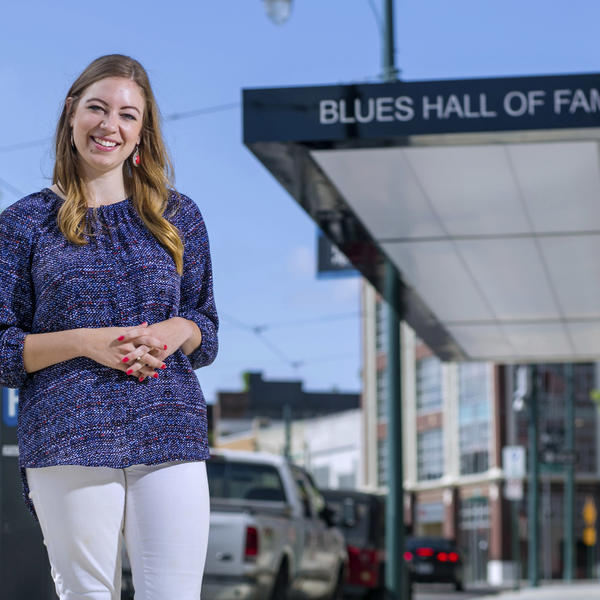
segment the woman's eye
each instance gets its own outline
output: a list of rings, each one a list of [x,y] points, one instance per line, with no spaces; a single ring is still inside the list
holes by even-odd
[[[97,111],[99,110],[102,111],[104,110],[103,107],[102,107],[98,105],[92,105],[88,107],[92,110]]]
[[[136,119],[135,115],[130,114],[126,113],[122,115],[125,118],[131,120],[136,120]]]

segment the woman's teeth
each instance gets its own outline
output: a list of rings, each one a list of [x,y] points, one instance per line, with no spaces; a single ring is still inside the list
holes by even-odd
[[[117,143],[93,137],[92,138],[93,140],[100,145],[101,145],[105,147],[113,147],[117,145]]]

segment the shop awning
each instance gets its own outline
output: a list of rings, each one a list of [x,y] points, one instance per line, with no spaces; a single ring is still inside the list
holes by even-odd
[[[462,359],[527,362],[596,360],[600,353],[600,75],[580,75],[244,90],[244,142],[372,284],[384,295],[384,273],[387,260],[395,266],[403,289],[401,315],[443,360]]]

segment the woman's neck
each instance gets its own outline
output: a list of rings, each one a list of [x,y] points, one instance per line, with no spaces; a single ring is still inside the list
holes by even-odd
[[[88,203],[90,207],[110,204],[121,201],[127,197],[127,192],[125,188],[124,181],[121,173],[117,174],[107,173],[93,177],[84,177],[83,182],[87,191]],[[65,199],[65,196],[62,188],[55,184],[50,187],[56,194]]]

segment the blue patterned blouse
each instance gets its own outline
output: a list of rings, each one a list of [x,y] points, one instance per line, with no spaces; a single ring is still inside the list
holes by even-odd
[[[67,241],[57,227],[57,212],[63,200],[48,188],[15,202],[0,214],[0,385],[19,389],[18,431],[19,457],[25,500],[35,517],[35,512],[28,495],[25,467],[40,467],[65,464],[122,468],[136,464],[153,464],[175,460],[204,460],[209,457],[206,406],[194,369],[210,364],[216,357],[218,320],[214,304],[211,263],[207,232],[198,206],[188,197],[172,192],[164,216],[179,229],[184,245],[183,277],[178,274],[170,254],[160,245],[141,221],[130,198],[87,211],[93,229],[87,245],[78,246]],[[81,356],[28,374],[23,363],[24,337],[29,333],[43,333],[77,328],[126,327],[162,321],[177,316],[195,321],[202,333],[202,344],[187,356],[179,349],[168,357],[158,378],[139,379]]]

